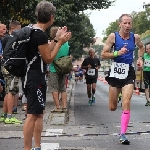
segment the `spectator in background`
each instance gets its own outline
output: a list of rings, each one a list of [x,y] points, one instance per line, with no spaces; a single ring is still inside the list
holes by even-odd
[[[2,121],[6,124],[16,124],[20,123],[20,124],[23,122],[21,121],[16,118],[12,116],[14,104],[17,107],[17,104],[18,98],[15,99],[15,95],[18,94],[19,90],[18,84],[19,80],[19,78],[12,75],[3,67],[2,68],[2,73],[4,77],[4,81],[6,82],[5,86],[5,90],[6,94],[4,99],[3,108],[3,113],[0,119],[0,121]],[[11,23],[10,21],[9,28],[9,34],[8,34],[3,38],[2,43],[3,51],[7,43],[8,39],[12,32],[16,30],[21,29],[21,25],[20,22],[16,21],[12,21]],[[17,108],[15,108],[14,111],[16,114],[17,112]]]
[[[66,111],[67,103],[66,104],[67,99],[66,86],[66,80],[67,76],[66,74],[62,75],[61,75],[57,73],[53,63],[53,61],[50,65],[49,69],[49,73],[48,82],[49,87],[48,87],[50,92],[52,92],[53,100],[54,98],[55,108],[51,111]],[[56,60],[61,57],[65,56],[69,56],[69,47],[68,42],[67,42],[63,44],[59,50],[55,58],[53,59]],[[53,40],[59,28],[60,27],[52,27],[50,31],[50,36]],[[59,92],[61,94],[62,106],[60,106],[59,96]]]
[[[76,66],[78,67],[74,69],[75,75],[75,79],[76,85],[79,79],[79,65]]]

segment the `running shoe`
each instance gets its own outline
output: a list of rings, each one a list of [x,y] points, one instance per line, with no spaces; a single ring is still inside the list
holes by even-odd
[[[121,134],[119,138],[120,142],[121,143],[127,145],[131,144],[130,143],[130,142],[125,135],[126,134]]]
[[[95,96],[92,96],[92,103],[95,103]]]
[[[41,150],[41,148],[33,148],[30,150]]]
[[[22,121],[21,121],[14,117],[10,118],[6,118],[4,121],[5,124],[22,124]]]
[[[150,102],[148,100],[145,105],[146,106],[150,106]]]
[[[92,100],[89,100],[89,105],[92,105]]]

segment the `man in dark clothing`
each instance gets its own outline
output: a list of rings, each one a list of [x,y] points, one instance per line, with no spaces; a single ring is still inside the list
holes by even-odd
[[[19,91],[18,82],[19,80],[20,79],[12,75],[2,66],[2,73],[4,78],[5,84],[5,92],[6,94],[4,100],[3,108],[3,112],[0,118],[0,122],[4,122],[6,124],[19,124],[23,122],[21,121],[16,118],[12,116],[13,111],[13,107],[15,103],[15,96]],[[10,21],[9,28],[9,34],[6,34],[2,41],[2,42],[3,52],[4,50],[9,37],[13,31],[20,29],[21,29],[21,25],[20,22],[16,21],[12,21],[11,23]],[[16,112],[17,114],[17,107],[15,107]],[[17,99],[16,100],[17,102]]]
[[[89,57],[84,59],[84,60],[81,66],[82,66],[82,68],[86,70],[85,76],[86,76],[87,92],[89,100],[89,105],[92,105],[90,104],[95,103],[95,98],[96,84],[98,76],[98,70],[100,67],[100,63],[99,59],[94,57],[95,55],[95,50],[91,48],[89,51]],[[92,89],[92,93],[91,95],[91,91]]]

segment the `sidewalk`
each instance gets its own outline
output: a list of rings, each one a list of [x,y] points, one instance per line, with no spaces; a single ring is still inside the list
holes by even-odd
[[[47,93],[47,100],[45,110],[43,125],[43,127],[44,129],[44,126],[53,125],[61,125],[66,124],[68,116],[68,114],[69,110],[68,110],[71,97],[72,93],[73,83],[71,83],[67,89],[67,111],[65,112],[51,112],[51,111],[55,106],[51,93]],[[18,108],[17,114],[13,114],[14,117],[15,115],[15,117],[23,122],[22,124],[6,124],[2,122],[0,124],[0,129],[3,130],[8,130],[3,128],[12,127],[23,127],[23,126],[25,119],[25,113],[26,112],[22,111],[22,106],[18,106],[18,107],[17,110]],[[0,114],[2,114],[3,110],[2,111],[2,106],[3,102],[0,102]]]

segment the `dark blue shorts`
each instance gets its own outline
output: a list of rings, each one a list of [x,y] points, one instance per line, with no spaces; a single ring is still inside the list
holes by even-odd
[[[83,77],[83,74],[81,73],[78,75],[81,77]]]

